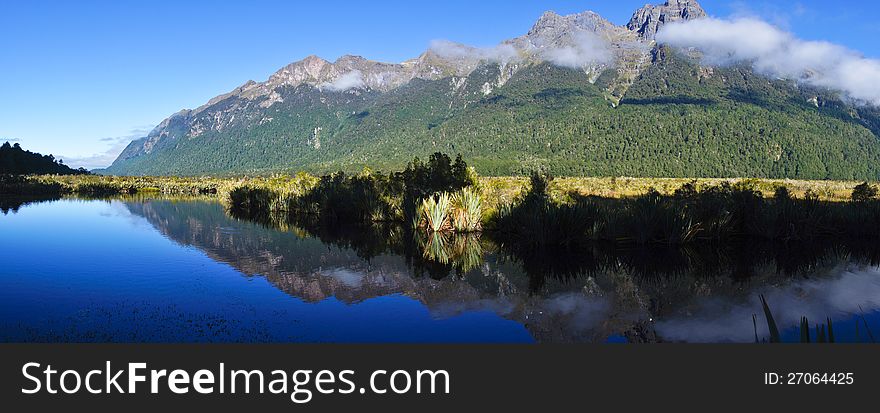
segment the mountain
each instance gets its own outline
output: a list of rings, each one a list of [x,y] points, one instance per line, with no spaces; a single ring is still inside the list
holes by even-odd
[[[668,1],[661,5],[646,5],[635,12],[630,22],[626,25],[627,29],[637,32],[642,39],[653,39],[662,25],[678,21],[696,19],[707,17],[707,14],[697,2],[692,0],[676,0],[674,1]]]
[[[61,159],[56,160],[53,155],[44,155],[22,149],[18,143],[12,144],[5,142],[0,148],[0,174],[24,175],[25,174],[53,174],[64,175],[87,174],[88,172],[82,168],[78,169],[73,169],[63,164]]]
[[[880,112],[874,107],[853,105],[833,91],[810,88],[791,81],[767,78],[744,66],[703,67],[698,51],[673,49],[656,43],[655,35],[665,24],[703,18],[707,14],[694,0],[671,0],[659,5],[648,5],[636,11],[626,25],[617,26],[592,11],[565,16],[546,11],[526,34],[487,49],[439,40],[417,58],[400,63],[380,63],[357,56],[344,56],[331,63],[314,55],[280,69],[264,82],[250,81],[196,109],[180,111],[165,120],[145,137],[132,142],[104,173],[130,175],[264,174],[278,172],[401,168],[410,159],[439,151],[461,154],[484,175],[520,174],[541,167],[559,175],[753,177],[824,179],[877,179],[880,175]]]

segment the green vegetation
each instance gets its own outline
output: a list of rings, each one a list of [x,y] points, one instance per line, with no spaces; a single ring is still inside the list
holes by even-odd
[[[451,199],[452,207],[451,225],[454,231],[462,233],[479,231],[482,227],[482,200],[481,196],[477,190],[473,188],[463,188],[462,190],[454,194]]]
[[[797,194],[785,186],[757,180],[686,181],[674,190],[663,193],[651,188],[636,195],[613,198],[587,195],[565,182],[559,186],[552,177],[535,173],[521,192],[515,192],[509,178],[476,178],[461,159],[454,162],[442,153],[435,153],[427,163],[412,161],[405,171],[386,174],[365,171],[354,176],[340,172],[309,181],[304,174],[290,182],[297,182],[288,190],[250,184],[229,191],[228,206],[234,216],[266,222],[284,223],[272,225],[305,228],[309,232],[326,234],[359,233],[379,238],[381,233],[403,231],[398,237],[417,240],[422,247],[424,257],[443,263],[463,259],[475,248],[449,248],[461,239],[450,234],[481,233],[513,256],[545,262],[551,255],[566,263],[571,256],[601,245],[678,247],[697,244],[765,241],[791,243],[820,243],[829,240],[875,241],[880,233],[880,200],[866,196],[859,202],[840,202],[823,199],[809,183],[801,183]],[[511,196],[496,196],[507,192],[516,193]]]
[[[548,178],[537,173],[532,176],[530,189],[519,200],[501,207],[491,218],[487,226],[495,231],[496,237],[516,253],[527,254],[555,251],[565,251],[569,252],[581,249],[590,242],[591,235],[600,228],[594,227],[598,217],[598,208],[587,202],[564,203],[552,201],[548,193]]]
[[[361,226],[384,222],[408,222],[437,230],[450,229],[452,224],[448,219],[451,215],[452,197],[447,192],[460,191],[475,184],[474,177],[460,157],[453,161],[446,154],[434,153],[425,164],[417,158],[410,163],[404,171],[386,174],[377,173],[367,170],[353,176],[340,172],[316,178],[301,173],[294,178],[295,184],[286,188],[248,185],[237,187],[229,192],[228,201],[229,207],[241,214],[254,216],[268,213],[288,213],[329,225],[340,225]],[[467,216],[464,220],[471,224],[474,218]],[[467,212],[457,210],[455,214],[460,215]]]
[[[642,195],[629,198],[609,199],[572,194],[569,201],[553,200],[548,193],[549,178],[537,174],[533,176],[530,190],[511,205],[499,209],[487,224],[506,245],[532,251],[544,248],[568,250],[578,249],[590,243],[606,241],[621,244],[649,244],[680,245],[694,242],[760,239],[779,241],[815,241],[820,239],[841,238],[874,239],[880,234],[880,201],[871,198],[861,202],[825,202],[808,190],[802,198],[794,198],[785,187],[779,187],[774,198],[766,200],[748,180],[732,184],[724,182],[716,186],[700,186],[694,182],[685,184],[669,196],[652,190]]]
[[[482,207],[481,198],[477,190],[468,186],[451,195],[445,191],[427,197],[423,200],[413,225],[418,228],[423,228],[431,232],[450,232],[465,233],[478,232],[482,227]]]
[[[223,179],[151,178],[82,176],[0,176],[0,194],[76,194],[92,196],[154,192],[173,194],[217,194],[236,215],[262,221],[283,219],[304,227],[346,227],[368,229],[383,225],[403,225],[409,229],[420,228],[429,233],[452,232],[461,234],[486,231],[505,248],[520,255],[530,253],[578,251],[598,243],[625,245],[684,245],[693,243],[759,239],[785,242],[848,238],[875,240],[880,232],[880,201],[872,184],[747,180],[695,180],[612,178],[555,178],[535,173],[528,183],[519,178],[479,178],[460,156],[454,160],[438,151],[425,162],[415,159],[400,172],[380,173],[366,169],[356,175],[343,172],[317,177],[302,172],[293,177]],[[836,202],[847,197],[858,202]],[[651,183],[661,185],[662,192],[654,188]]]
[[[63,185],[54,177],[33,177],[18,175],[0,175],[0,194],[21,196],[19,195],[60,195],[63,191]]]
[[[437,152],[425,162],[415,159],[402,172],[380,173],[366,169],[357,174],[338,173],[317,177],[302,172],[292,177],[217,179],[79,176],[0,176],[0,194],[30,195],[51,194],[76,194],[96,196],[150,192],[173,194],[215,194],[240,215],[266,221],[273,215],[292,215],[299,222],[306,220],[328,227],[342,225],[365,228],[388,223],[437,232],[473,233],[488,230],[507,247],[536,251],[551,249],[561,251],[577,250],[596,243],[681,245],[697,242],[756,238],[781,241],[804,241],[839,237],[874,238],[880,231],[880,202],[871,183],[708,179],[698,180],[639,178],[551,178],[536,173],[529,182],[521,178],[480,178],[459,156],[456,160]],[[859,202],[838,202],[850,198]]]
[[[807,179],[876,180],[880,177],[880,117],[875,109],[850,106],[831,93],[806,89],[784,81],[770,80],[741,67],[716,68],[708,72],[686,57],[662,49],[655,57],[655,62],[637,79],[616,108],[601,85],[617,73],[605,73],[595,85],[589,82],[583,72],[542,64],[524,67],[503,85],[484,95],[480,87],[499,78],[498,65],[487,65],[475,71],[462,83],[449,78],[433,81],[417,80],[390,93],[325,93],[308,86],[279,90],[284,101],[266,108],[229,99],[192,118],[173,117],[166,131],[169,137],[158,141],[149,154],[137,153],[138,141],[125,156],[105,172],[115,174],[273,174],[303,170],[321,174],[339,170],[356,174],[366,166],[384,170],[402,170],[412,158],[435,152],[461,153],[480,174],[491,176],[526,175],[537,169],[559,176],[703,177],[729,178],[744,177]],[[212,112],[247,107],[219,131],[209,127],[215,123]],[[205,130],[197,136],[189,135],[190,125],[198,124]]]
[[[201,178],[155,177],[114,177],[91,175],[0,175],[0,195],[55,195],[76,194],[90,196],[106,196],[141,193],[186,194],[196,195],[224,193],[245,180]],[[261,178],[261,182],[267,181]]]
[[[878,193],[877,189],[866,182],[858,185],[853,189],[851,197],[854,202],[866,202],[877,198]]]
[[[441,232],[447,230],[451,227],[448,217],[451,206],[450,196],[445,193],[441,193],[434,196],[430,196],[423,200],[420,210],[418,226],[423,226],[432,232]]]
[[[26,174],[60,174],[65,175],[88,174],[84,168],[73,169],[63,164],[63,160],[56,160],[53,155],[43,155],[29,151],[23,150],[17,142],[13,145],[6,141],[0,148],[0,174],[11,174],[15,175]]]

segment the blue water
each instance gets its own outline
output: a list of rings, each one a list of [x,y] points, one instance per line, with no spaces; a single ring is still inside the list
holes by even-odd
[[[354,303],[344,303],[332,297],[312,304],[284,293],[263,278],[246,276],[228,264],[213,260],[196,247],[181,245],[165,236],[142,217],[131,214],[122,202],[64,200],[26,206],[17,213],[0,217],[0,341],[138,341],[183,342],[199,341],[418,342],[526,342],[533,341],[525,327],[489,311],[470,311],[446,318],[434,317],[419,301],[397,294],[377,297]]]
[[[876,342],[880,337],[880,267],[834,247],[801,257],[785,256],[784,267],[773,254],[744,254],[742,263],[710,254],[696,258],[693,251],[669,257],[656,253],[609,258],[599,255],[574,274],[559,276],[535,262],[509,256],[490,243],[478,246],[479,261],[463,267],[436,261],[413,245],[409,254],[352,239],[318,238],[301,229],[272,227],[230,217],[217,201],[131,198],[108,200],[63,199],[22,205],[0,211],[0,342],[507,342],[751,342],[768,339],[769,331],[758,296],[765,295],[784,341],[798,342],[800,317],[807,316],[812,326],[832,318],[837,342]]]

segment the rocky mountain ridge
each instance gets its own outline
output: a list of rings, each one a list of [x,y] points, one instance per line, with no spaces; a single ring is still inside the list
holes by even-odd
[[[162,122],[146,137],[133,142],[118,158],[124,160],[147,154],[162,146],[160,140],[183,136],[196,137],[208,130],[220,131],[234,120],[235,113],[252,103],[264,110],[284,100],[278,89],[307,85],[328,93],[358,93],[365,90],[389,92],[416,79],[435,80],[451,77],[454,84],[463,85],[462,80],[487,61],[497,63],[501,66],[498,76],[479,86],[484,95],[503,85],[523,66],[549,60],[561,65],[583,70],[593,83],[605,69],[615,68],[620,75],[617,82],[607,86],[610,98],[615,104],[649,61],[655,33],[662,25],[670,22],[704,17],[706,14],[695,0],[671,0],[659,5],[647,5],[637,11],[626,25],[618,26],[591,11],[564,16],[551,11],[545,12],[525,35],[505,41],[490,50],[449,42],[437,42],[417,58],[400,63],[387,63],[369,60],[361,56],[345,55],[332,62],[312,55],[283,67],[263,82],[249,81],[229,92],[218,96],[196,109],[180,111]],[[235,109],[215,110],[220,103],[234,99],[241,101],[233,105]],[[212,121],[208,123],[196,121],[206,110]]]
[[[560,176],[743,177],[815,179],[877,179],[880,175],[880,109],[854,105],[836,92],[758,73],[747,65],[703,66],[700,52],[657,44],[655,37],[663,25],[707,16],[697,1],[672,0],[638,9],[627,24],[617,26],[592,11],[563,16],[553,12],[543,13],[525,34],[488,48],[437,40],[419,57],[400,63],[381,63],[357,56],[343,56],[332,62],[313,55],[283,67],[263,82],[249,81],[195,109],[181,111],[165,120],[146,137],[133,141],[104,173],[123,175],[227,175],[346,171],[402,169],[410,160],[439,151],[461,155],[483,175],[525,174],[540,167]]]

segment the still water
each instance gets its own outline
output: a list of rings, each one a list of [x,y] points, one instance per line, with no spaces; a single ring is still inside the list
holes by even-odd
[[[706,247],[695,250],[653,250],[609,251],[598,247],[573,257],[515,257],[487,239],[407,241],[376,242],[353,236],[311,232],[291,226],[261,224],[230,217],[220,203],[207,199],[128,198],[105,200],[65,199],[26,203],[5,200],[0,209],[0,342],[630,342],[750,342],[770,340],[768,324],[759,296],[764,295],[784,341],[799,341],[802,316],[813,326],[832,320],[836,342],[872,342],[880,330],[880,247],[828,245]],[[382,239],[397,240],[399,232],[379,233]]]

